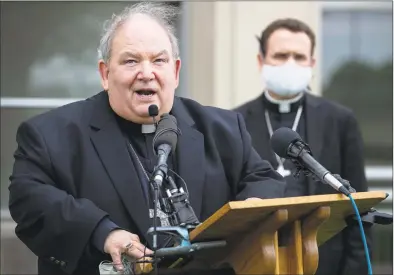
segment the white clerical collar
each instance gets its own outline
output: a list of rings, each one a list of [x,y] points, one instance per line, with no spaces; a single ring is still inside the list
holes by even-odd
[[[156,130],[156,125],[154,124],[142,124],[141,127],[141,131],[143,134],[147,134],[154,133]]]
[[[276,99],[271,96],[267,90],[266,91],[265,89],[264,94],[268,101],[274,104],[276,104],[278,105],[278,109],[280,113],[289,113],[291,109],[291,104],[298,102],[303,96],[304,94],[304,92],[300,92],[296,97],[290,99],[280,100]]]

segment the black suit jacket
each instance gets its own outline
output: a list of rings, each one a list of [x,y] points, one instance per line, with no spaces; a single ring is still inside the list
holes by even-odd
[[[307,93],[305,99],[306,137],[314,158],[332,173],[337,174],[349,181],[354,188],[359,192],[367,191],[367,186],[364,169],[363,143],[358,124],[353,114],[349,109],[328,100]],[[317,274],[367,274],[367,269],[361,237],[358,226],[348,227],[319,248],[319,265]],[[265,109],[263,103],[262,94],[257,98],[238,107],[236,111],[244,116],[247,129],[251,135],[253,146],[262,158],[277,164],[269,143],[270,138],[264,116]],[[337,193],[331,186],[308,179],[307,183],[310,195]],[[371,234],[370,229],[365,229],[368,239],[370,250],[371,248]]]
[[[108,217],[119,226],[139,235],[142,241],[147,240],[146,233],[151,224],[148,214],[148,210],[138,178],[123,137],[108,102],[107,92],[102,92],[92,98],[61,107],[33,118],[21,124],[17,132],[18,147],[14,155],[15,161],[9,189],[10,193],[9,209],[13,218],[17,223],[16,234],[39,258],[39,274],[98,274],[98,264],[105,256],[90,247],[90,240],[96,226],[104,217]],[[192,100],[176,98],[171,113],[176,117],[182,134],[178,139],[176,154],[179,174],[187,183],[191,204],[199,220],[203,221],[229,201],[245,199],[249,197],[271,198],[282,197],[284,193],[285,181],[272,168],[268,162],[262,160],[251,145],[251,140],[241,116],[234,112],[211,107],[204,107]]]

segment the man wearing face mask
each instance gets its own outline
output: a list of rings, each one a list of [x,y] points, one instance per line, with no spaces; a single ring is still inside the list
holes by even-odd
[[[315,159],[334,174],[338,174],[345,179],[359,192],[367,191],[367,185],[364,170],[363,143],[358,124],[351,110],[331,101],[312,95],[308,92],[315,60],[313,57],[315,45],[315,36],[312,30],[304,23],[296,19],[281,19],[273,22],[264,30],[259,38],[260,48],[258,55],[258,63],[261,74],[261,79],[265,89],[259,97],[235,109],[243,115],[248,129],[252,137],[253,145],[262,158],[269,160],[274,168],[285,178],[287,183],[286,196],[290,197],[336,193],[330,186],[314,181],[302,174],[297,179],[292,176],[296,168],[290,161],[279,158],[272,150],[269,143],[270,137],[275,130],[281,127],[287,127],[297,131],[304,140],[309,144]],[[357,226],[349,226],[326,243],[319,247],[319,266],[316,274],[367,274],[367,265],[365,259],[361,236]],[[368,246],[371,251],[371,236],[370,229],[366,228]]]

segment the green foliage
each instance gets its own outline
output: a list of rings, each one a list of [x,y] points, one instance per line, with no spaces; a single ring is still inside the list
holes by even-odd
[[[386,63],[380,66],[374,66],[373,64],[357,61],[346,61],[333,74],[328,84],[323,90],[324,97],[335,101],[352,109],[360,125],[365,145],[365,153],[367,160],[377,163],[382,161],[387,162],[392,162],[392,150],[393,124],[392,120],[393,114],[393,65],[392,61]]]
[[[356,61],[350,61],[343,64],[332,76],[329,83],[323,92],[324,96],[341,103],[351,108],[360,119],[366,116],[372,115],[373,117],[380,118],[388,116],[392,119],[393,85],[393,63],[389,62],[379,67],[376,67],[364,62]]]

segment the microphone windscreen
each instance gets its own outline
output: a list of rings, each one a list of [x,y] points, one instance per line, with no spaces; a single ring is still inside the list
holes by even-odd
[[[295,142],[298,141],[302,141],[302,139],[297,132],[296,132],[291,129],[286,127],[282,127],[282,128],[277,129],[273,134],[270,140],[271,147],[273,150],[279,157],[284,158],[289,158],[288,154],[288,150],[290,146],[291,145]]]
[[[176,146],[177,144],[177,140],[179,132],[177,125],[177,121],[175,117],[169,114],[163,114],[160,119],[157,126],[155,135],[153,141],[154,151],[156,152],[158,147],[162,144],[166,144],[170,145],[172,149],[171,151],[175,151]]]
[[[157,116],[159,112],[158,110],[158,106],[154,104],[150,105],[148,109],[149,115],[149,116],[154,117],[156,117]]]

